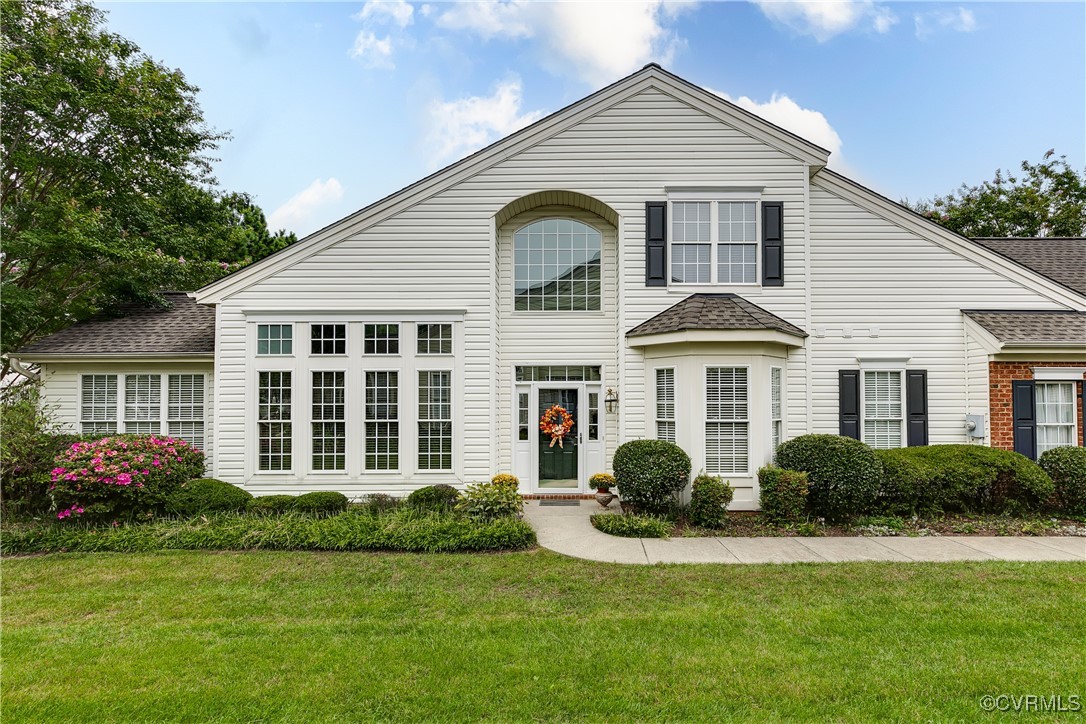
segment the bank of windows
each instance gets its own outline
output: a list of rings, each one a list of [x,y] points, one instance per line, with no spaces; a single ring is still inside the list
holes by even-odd
[[[757,250],[758,244],[757,201],[676,201],[671,204],[670,242],[671,282],[677,284],[757,284]]]
[[[675,368],[660,368],[655,370],[656,418],[656,439],[676,443],[676,407]]]
[[[164,429],[167,435],[184,440],[201,451],[205,445],[204,428],[205,404],[204,396],[205,379],[203,374],[93,374],[82,376],[80,386],[80,425],[82,434],[162,434]],[[162,405],[164,380],[166,387],[166,405]]]
[[[1039,456],[1046,451],[1055,447],[1076,445],[1076,434],[1075,383],[1069,382],[1036,382],[1035,387],[1035,403],[1037,447],[1036,451]]]
[[[783,440],[782,393],[783,389],[782,368],[778,367],[770,367],[770,413],[772,452],[775,459],[776,450]]]
[[[749,474],[749,426],[748,369],[744,367],[707,367],[705,372],[706,406],[705,430],[706,452],[706,470],[712,474]]]
[[[889,371],[864,371],[863,376],[863,388],[862,401],[863,405],[862,422],[863,426],[862,435],[863,441],[872,448],[881,449],[899,448],[903,446],[904,432],[903,372],[898,370]]]

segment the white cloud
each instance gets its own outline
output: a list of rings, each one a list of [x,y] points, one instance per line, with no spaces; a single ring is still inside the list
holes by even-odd
[[[918,13],[914,15],[916,38],[924,39],[940,30],[947,30],[966,33],[973,32],[977,27],[975,15],[972,11],[962,7],[958,7],[954,10],[938,10],[925,13]]]
[[[536,2],[530,0],[509,0],[504,2],[472,1],[455,3],[437,17],[437,23],[444,28],[472,32],[486,40],[497,38],[512,40],[534,39],[550,70],[560,73],[573,73],[590,84],[602,85],[629,73],[651,61],[668,63],[683,42],[668,24],[695,3],[652,0],[640,2]]]
[[[332,177],[325,181],[316,179],[307,187],[289,199],[283,204],[274,210],[268,217],[268,225],[271,230],[287,229],[296,232],[312,215],[319,207],[338,201],[343,197],[343,187],[336,178]]]
[[[491,96],[474,96],[451,101],[436,101],[430,105],[428,116],[430,127],[427,138],[432,164],[438,166],[466,155],[533,122],[542,116],[542,111],[522,111],[522,87],[519,78],[512,78],[498,84]]]
[[[363,21],[372,20],[376,22],[390,21],[403,28],[411,24],[414,10],[413,6],[404,0],[369,0],[363,7],[361,11],[352,17],[357,20]]]
[[[357,35],[350,53],[352,57],[359,59],[366,67],[392,69],[396,66],[392,60],[392,42],[390,36],[379,38],[370,30],[362,30]]]
[[[768,18],[797,32],[811,36],[821,43],[841,33],[855,29],[870,29],[881,34],[888,32],[897,21],[897,17],[888,7],[876,3],[872,0],[823,0],[819,1],[803,0],[753,0]]]

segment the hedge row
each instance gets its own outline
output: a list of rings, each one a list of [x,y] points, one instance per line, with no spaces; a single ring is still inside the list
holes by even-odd
[[[272,517],[231,514],[180,520],[162,520],[149,523],[106,528],[54,525],[7,528],[0,539],[0,554],[73,552],[147,552],[161,550],[251,550],[394,551],[421,552],[491,551],[526,549],[536,544],[535,533],[529,524],[519,518],[503,518],[486,522],[475,521],[459,516],[420,513],[407,510],[399,510],[385,515],[377,516],[347,512],[328,517],[314,517],[293,513]]]

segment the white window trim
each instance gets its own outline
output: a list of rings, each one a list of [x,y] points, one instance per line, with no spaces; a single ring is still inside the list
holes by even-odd
[[[903,367],[875,365],[869,364],[860,368],[860,414],[859,418],[860,426],[860,441],[865,442],[865,429],[867,420],[866,399],[866,372],[890,372],[899,374],[901,395],[900,439],[901,443],[898,447],[903,448],[908,446],[906,421],[908,420],[906,380],[906,371]]]
[[[669,288],[679,290],[690,288],[703,289],[709,287],[721,287],[756,288],[761,287],[762,271],[762,198],[760,193],[745,191],[707,193],[691,192],[677,192],[669,194],[668,198],[666,232],[667,244],[667,267],[666,272]],[[720,202],[749,202],[755,205],[755,281],[750,283],[742,282],[718,282],[718,245],[729,242],[719,242],[719,214],[718,210]],[[677,242],[684,244],[710,244],[710,282],[672,282],[673,241],[672,236],[674,213],[673,205],[675,202],[684,203],[701,202],[710,204],[710,240],[706,242]]]
[[[1037,411],[1037,402],[1035,394],[1034,407],[1035,428],[1039,431],[1043,427],[1071,427],[1071,446],[1079,447],[1080,443],[1078,423],[1078,391],[1077,380],[1070,380],[1062,378],[1058,380],[1035,380],[1035,384],[1056,385],[1069,385],[1071,389],[1071,421],[1067,423],[1040,423]],[[1040,435],[1037,435],[1037,454],[1038,458],[1044,452],[1040,450]]]
[[[747,467],[744,471],[738,471],[723,473],[709,473],[714,475],[740,477],[751,477],[753,460],[752,454],[753,437],[751,433],[751,411],[752,365],[748,364],[716,363],[705,363],[702,368],[701,378],[702,404],[702,423],[703,461],[708,472],[708,440],[707,431],[709,423],[745,423],[747,427],[747,449],[746,453]],[[746,403],[747,415],[743,420],[714,420],[708,418],[708,383],[707,372],[709,368],[746,369]]]
[[[307,369],[309,389],[308,394],[308,447],[306,451],[308,474],[323,477],[329,476],[342,477],[348,473],[350,464],[349,450],[350,450],[352,427],[350,423],[350,413],[351,405],[350,394],[349,371],[341,367],[311,367]],[[313,466],[313,423],[335,421],[313,420],[313,373],[326,373],[328,372],[339,372],[344,374],[344,423],[345,437],[344,468],[340,470],[316,470]],[[321,358],[332,357],[343,357],[343,355],[316,355]],[[278,471],[263,471],[267,472],[280,472]]]
[[[672,365],[653,368],[653,383],[654,417],[655,422],[653,433],[653,439],[659,439],[659,423],[670,423],[674,426],[675,436],[673,442],[677,442],[679,437],[678,424],[678,376],[677,367]],[[670,370],[672,374],[672,395],[673,417],[669,418],[662,418],[659,411],[658,376],[659,372]]]
[[[415,442],[414,450],[412,450],[414,474],[419,475],[441,474],[448,475],[453,473],[456,467],[457,433],[455,424],[457,377],[456,370],[450,365],[443,366],[423,366],[415,367],[413,371],[415,390],[413,400],[414,416],[414,424],[413,435]],[[433,468],[421,468],[419,461],[420,436],[418,430],[419,423],[428,422],[434,422],[434,420],[422,420],[419,411],[419,383],[418,376],[419,372],[449,372],[450,410],[451,435],[452,445],[450,456],[450,468],[439,469]],[[433,357],[436,355],[419,355]],[[450,355],[442,355],[446,358]]]
[[[283,321],[276,319],[262,319],[257,322],[253,328],[253,357],[263,359],[293,359],[297,354],[297,325],[291,321]],[[283,354],[259,353],[259,326],[274,326],[289,327],[291,330],[291,354]]]
[[[1034,382],[1081,382],[1086,371],[1086,367],[1036,367],[1032,369]]]
[[[407,399],[404,394],[404,379],[413,369],[406,370],[402,367],[389,367],[379,368],[363,367],[360,378],[362,415],[361,420],[361,446],[362,450],[361,471],[362,476],[403,475],[412,467],[405,467],[404,462],[405,449],[404,440],[404,422],[403,407]],[[396,404],[397,416],[394,420],[369,420],[366,416],[366,394],[367,390],[366,375],[371,372],[376,373],[397,373],[397,400]],[[368,427],[371,422],[376,423],[396,422],[398,426],[397,443],[397,467],[386,469],[369,469],[366,465],[366,458],[368,454]],[[394,355],[371,355],[369,357],[391,357]],[[413,394],[410,399],[415,400]]]
[[[110,435],[137,434],[126,432],[125,423],[126,377],[136,375],[157,377],[159,386],[159,432],[154,434],[162,436],[183,438],[169,434],[169,422],[178,422],[169,418],[169,377],[175,375],[187,375],[202,377],[204,399],[203,404],[204,448],[207,447],[209,425],[208,412],[209,406],[208,402],[209,392],[206,372],[174,371],[147,371],[136,369],[121,371],[110,370],[90,373],[79,373],[77,383],[78,433],[83,434],[83,424],[112,423],[116,425],[117,433],[102,433],[103,436]],[[116,378],[117,396],[113,419],[108,420],[84,420],[83,415],[83,378],[95,376],[112,376]],[[155,420],[130,421],[133,422],[154,422]]]

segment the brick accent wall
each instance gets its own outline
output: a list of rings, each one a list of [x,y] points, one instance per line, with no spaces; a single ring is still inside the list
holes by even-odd
[[[991,447],[1014,450],[1012,397],[1012,381],[1017,380],[1032,380],[1034,367],[1086,367],[1086,360],[1069,362],[1023,362],[989,361]],[[1083,417],[1083,384],[1081,380],[1076,384],[1077,412],[1077,443],[1083,445],[1084,422]]]

